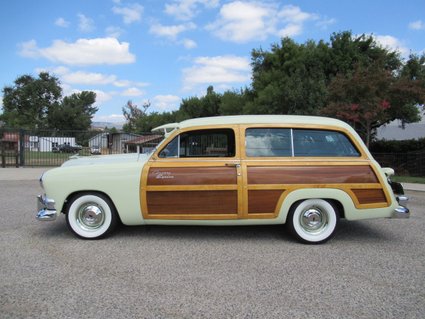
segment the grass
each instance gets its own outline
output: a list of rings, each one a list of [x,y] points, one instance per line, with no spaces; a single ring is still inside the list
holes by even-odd
[[[403,176],[392,176],[391,179],[392,180],[396,182],[413,183],[425,184],[425,177],[421,177]]]

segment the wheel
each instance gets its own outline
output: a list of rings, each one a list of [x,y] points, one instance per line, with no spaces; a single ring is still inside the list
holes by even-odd
[[[323,243],[330,239],[334,234],[339,221],[339,213],[337,208],[328,201],[321,199],[308,199],[303,201],[302,201],[292,207],[288,216],[287,224],[290,231],[298,240],[304,243],[318,244]]]
[[[104,237],[113,231],[117,224],[118,220],[117,214],[114,206],[110,199],[101,194],[84,193],[71,198],[66,214],[66,218],[67,224],[73,233],[79,237],[86,239],[96,239]]]

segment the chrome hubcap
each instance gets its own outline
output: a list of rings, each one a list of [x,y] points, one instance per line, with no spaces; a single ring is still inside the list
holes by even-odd
[[[94,230],[98,228],[103,225],[105,219],[105,215],[101,207],[97,206],[96,204],[90,203],[91,204],[86,204],[80,207],[78,211],[77,217],[77,221],[81,228],[88,230]]]
[[[300,224],[303,229],[307,232],[312,233],[318,233],[322,231],[326,226],[328,222],[327,216],[326,212],[324,212],[317,207],[311,207],[303,212],[300,216]]]

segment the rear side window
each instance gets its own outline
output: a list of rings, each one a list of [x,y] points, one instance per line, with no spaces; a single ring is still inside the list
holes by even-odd
[[[293,132],[294,152],[294,156],[307,157],[356,157],[360,156],[358,151],[347,137],[343,133],[335,131],[319,130],[314,130],[294,129]]]
[[[250,157],[289,157],[293,156],[300,157],[357,157],[361,155],[346,135],[341,132],[328,130],[277,128],[251,128],[246,130],[246,155]]]
[[[253,129],[246,129],[246,155],[252,157],[275,157],[290,156],[292,155],[291,136],[291,129],[267,128],[258,128]]]

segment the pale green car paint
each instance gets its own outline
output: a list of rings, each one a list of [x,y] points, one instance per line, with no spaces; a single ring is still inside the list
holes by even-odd
[[[120,155],[94,156],[86,158],[74,158],[65,163],[62,167],[53,169],[46,172],[43,177],[43,184],[47,197],[54,200],[58,211],[63,211],[66,200],[73,194],[81,192],[100,192],[106,194],[113,202],[123,223],[127,225],[159,224],[168,225],[236,225],[281,224],[285,223],[290,207],[296,202],[304,199],[321,198],[332,199],[342,203],[346,220],[355,220],[387,217],[391,217],[394,210],[398,205],[397,201],[390,187],[386,181],[387,177],[384,172],[376,162],[372,162],[391,196],[391,206],[383,208],[363,209],[357,209],[349,195],[345,192],[339,189],[326,188],[322,189],[299,189],[288,194],[283,203],[278,217],[274,219],[247,219],[225,220],[144,220],[141,212],[140,197],[141,174],[144,166],[151,154],[126,154]],[[168,126],[176,131],[166,131],[171,138],[177,134],[179,130],[191,127],[238,124],[286,124],[327,125],[331,127],[343,128],[351,133],[355,138],[368,158],[373,158],[355,131],[347,124],[338,120],[319,117],[291,116],[275,116],[236,116],[205,118],[189,120]]]

